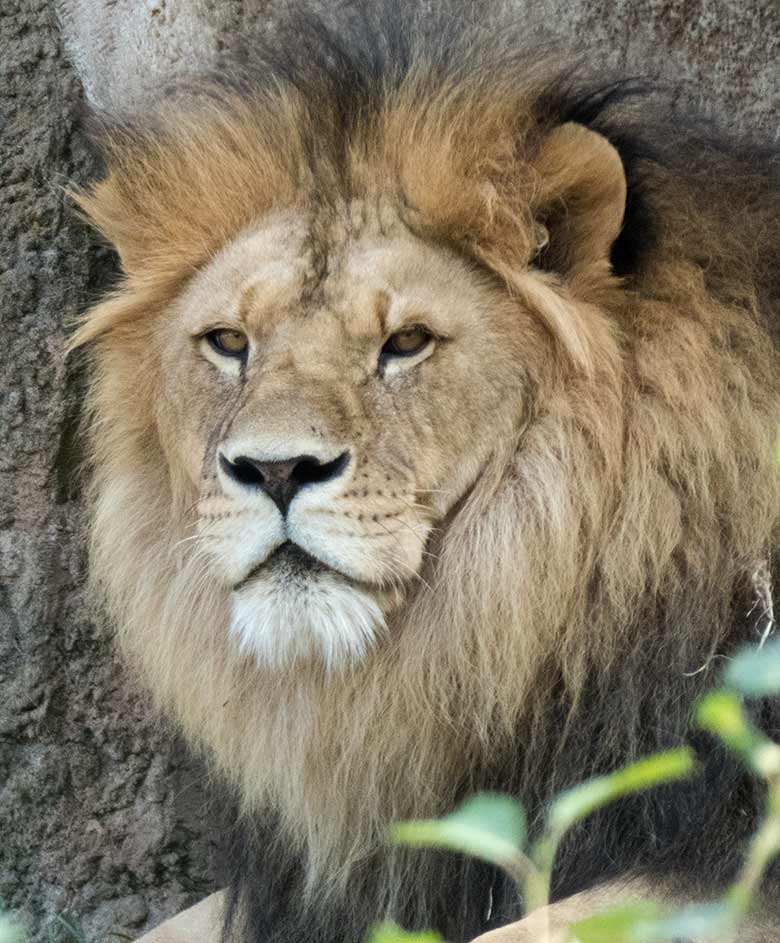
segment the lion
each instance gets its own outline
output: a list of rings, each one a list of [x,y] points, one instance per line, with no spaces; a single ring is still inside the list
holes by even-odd
[[[778,338],[780,211],[777,160],[771,150],[717,136],[707,124],[685,120],[658,94],[526,46],[522,24],[388,6],[384,14],[341,15],[334,26],[304,11],[212,72],[173,86],[143,114],[100,119],[95,133],[106,171],[76,197],[83,212],[120,256],[122,280],[83,318],[70,347],[88,347],[92,586],[114,624],[127,663],[213,769],[237,807],[229,889],[150,940],[217,939],[217,912],[224,910],[225,937],[246,943],[360,943],[373,922],[390,916],[408,929],[434,927],[453,943],[494,931],[496,940],[539,940],[510,882],[487,863],[388,847],[385,833],[393,820],[441,815],[478,790],[501,790],[522,800],[535,833],[553,793],[657,750],[694,741],[704,772],[692,780],[625,799],[574,828],[556,859],[549,925],[641,888],[667,901],[714,894],[732,878],[762,809],[762,788],[710,741],[690,735],[691,707],[736,646],[757,638],[755,570],[776,576],[780,491],[773,450],[780,425]],[[774,939],[779,927],[774,877],[752,939]],[[780,729],[777,703],[755,708],[769,731]]]

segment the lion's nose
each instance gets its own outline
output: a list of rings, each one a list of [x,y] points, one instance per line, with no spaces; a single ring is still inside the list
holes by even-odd
[[[220,452],[219,461],[223,472],[238,484],[250,489],[259,489],[268,494],[278,507],[282,515],[286,514],[290,504],[298,492],[305,487],[328,482],[338,477],[348,465],[349,453],[345,451],[334,459],[326,462],[309,455],[304,455],[282,460],[266,461],[242,455],[230,460]]]

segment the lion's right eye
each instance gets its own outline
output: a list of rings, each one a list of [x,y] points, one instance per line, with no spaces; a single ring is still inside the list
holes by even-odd
[[[230,329],[217,329],[207,332],[204,336],[212,348],[218,353],[224,356],[240,358],[244,357],[248,349],[248,339],[242,332]]]
[[[393,357],[411,357],[419,353],[430,343],[432,336],[427,329],[419,325],[411,327],[395,333],[386,341],[379,356],[384,358]]]

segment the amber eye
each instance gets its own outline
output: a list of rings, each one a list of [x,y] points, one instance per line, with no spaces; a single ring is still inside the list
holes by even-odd
[[[409,357],[421,352],[430,342],[432,335],[424,328],[420,326],[415,326],[393,334],[386,342],[382,348],[381,353],[381,358],[394,357]]]
[[[243,357],[247,351],[248,347],[248,338],[241,332],[229,329],[217,329],[208,332],[205,336],[212,348],[224,356],[237,357]]]

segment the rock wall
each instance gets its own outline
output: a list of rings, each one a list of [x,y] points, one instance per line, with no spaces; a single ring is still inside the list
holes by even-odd
[[[62,352],[68,324],[110,281],[114,263],[71,212],[61,189],[68,180],[86,178],[91,163],[75,124],[82,89],[66,58],[56,18],[47,0],[5,0],[0,25],[0,120],[3,124],[0,145],[0,430],[0,901],[24,915],[38,940],[71,940],[55,914],[83,923],[89,943],[107,942],[112,930],[136,932],[203,895],[211,886],[208,832],[204,829],[202,772],[156,724],[114,660],[108,633],[91,622],[83,601],[85,558],[78,479],[79,445],[77,427],[82,383],[77,360],[66,363]]]
[[[61,189],[65,181],[87,179],[91,163],[75,118],[84,94],[100,107],[118,108],[143,99],[145,87],[176,71],[204,63],[239,32],[272,24],[285,1],[66,0],[57,11],[47,0],[4,0],[0,23],[0,605],[0,901],[25,917],[36,941],[73,939],[58,918],[80,925],[89,943],[108,941],[112,932],[134,935],[210,891],[219,879],[218,840],[206,802],[205,772],[150,715],[145,702],[113,658],[108,630],[91,620],[83,599],[85,557],[78,469],[80,450],[78,421],[83,380],[77,359],[66,362],[62,352],[69,322],[111,282],[114,261],[75,218]],[[680,89],[681,97],[715,111],[727,125],[759,129],[769,138],[776,137],[780,112],[780,7],[775,0],[546,0],[535,4],[513,0],[518,16],[527,18],[530,32],[583,48],[592,60],[636,74],[656,74]]]

